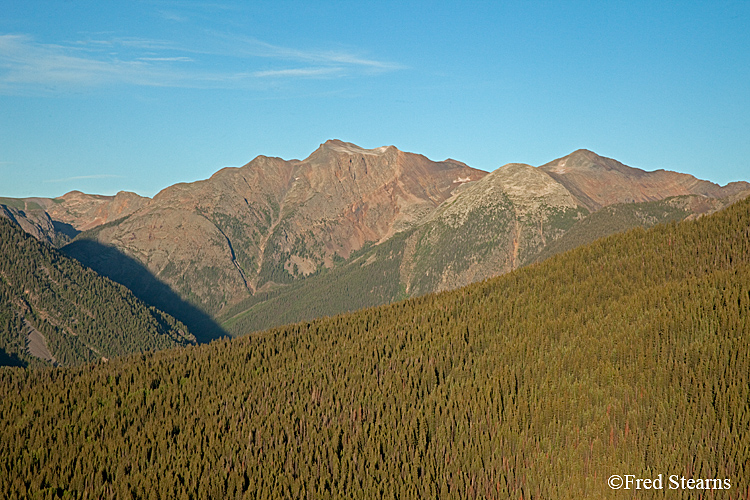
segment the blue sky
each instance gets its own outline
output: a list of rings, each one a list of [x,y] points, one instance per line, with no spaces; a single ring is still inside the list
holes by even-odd
[[[327,139],[338,138],[368,148],[390,145],[437,160],[451,157],[488,172],[510,161],[539,165],[583,147],[639,168],[677,170],[722,183],[750,177],[750,2],[408,2],[217,2],[163,0],[118,2],[0,0],[0,196],[58,196],[73,189],[106,195],[127,189],[149,197],[170,184],[206,178],[223,166],[240,166],[258,155],[303,159]]]

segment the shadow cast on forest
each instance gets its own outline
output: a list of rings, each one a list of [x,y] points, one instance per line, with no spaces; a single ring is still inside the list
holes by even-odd
[[[55,231],[62,234],[66,236],[71,240],[77,236],[81,231],[78,231],[73,225],[54,220],[52,220],[52,224]]]
[[[128,288],[134,295],[147,304],[155,307],[171,315],[186,325],[200,343],[206,343],[212,340],[230,336],[227,332],[206,313],[194,305],[184,300],[167,285],[155,277],[144,265],[113,247],[91,240],[79,240],[72,242],[61,249],[62,252],[102,275]]]
[[[27,363],[14,354],[8,352],[1,348],[0,349],[0,366],[26,367]]]

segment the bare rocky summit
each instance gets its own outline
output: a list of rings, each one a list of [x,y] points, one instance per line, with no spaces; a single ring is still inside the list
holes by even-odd
[[[723,187],[711,182],[698,179],[691,175],[663,170],[648,172],[624,165],[618,161],[600,156],[590,151],[582,149],[539,167],[564,186],[588,208],[593,211],[611,204],[655,201],[672,196],[700,195],[710,198],[723,198],[731,196],[748,189],[750,185],[746,182],[735,182]]]
[[[31,198],[36,202],[48,213],[53,220],[68,224],[79,231],[84,231],[121,218],[130,214],[149,203],[150,199],[130,192],[120,192],[113,196],[92,195],[73,190],[59,198],[52,199],[42,198]]]

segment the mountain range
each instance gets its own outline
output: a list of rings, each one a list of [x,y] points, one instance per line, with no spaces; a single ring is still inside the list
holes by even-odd
[[[285,323],[391,302],[402,298],[451,289],[496,276],[598,238],[634,227],[692,218],[715,211],[750,194],[750,183],[738,181],[723,187],[688,175],[664,170],[645,172],[583,149],[538,167],[513,162],[488,174],[455,160],[433,161],[421,155],[401,151],[393,146],[368,149],[337,140],[328,140],[303,161],[260,156],[240,168],[224,168],[206,180],[169,186],[151,199],[123,191],[114,196],[89,195],[74,191],[59,198],[0,199],[0,212],[37,238],[55,246],[85,265],[131,289],[136,296],[183,321],[201,341],[228,333],[236,335]]]

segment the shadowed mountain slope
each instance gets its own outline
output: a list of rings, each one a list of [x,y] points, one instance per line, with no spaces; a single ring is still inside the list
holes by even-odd
[[[55,227],[55,223],[50,217],[39,205],[30,203],[23,203],[18,200],[0,198],[0,201],[5,201],[10,203],[8,205],[0,204],[0,218],[8,219],[33,237],[40,241],[56,247],[63,245],[71,239],[67,235],[59,233]]]
[[[54,364],[71,365],[147,350],[167,348],[195,343],[195,338],[184,325],[165,313],[146,306],[127,289],[97,274],[28,235],[8,220],[0,218],[0,349],[8,356],[26,363],[38,364],[43,360]]]
[[[131,291],[133,295],[148,305],[176,318],[194,334],[196,340],[202,344],[228,335],[208,314],[182,298],[167,285],[154,277],[142,263],[126,255],[113,246],[107,246],[93,240],[81,239],[73,242],[62,249],[64,254],[79,261],[86,260],[86,266],[100,275],[122,285]]]

